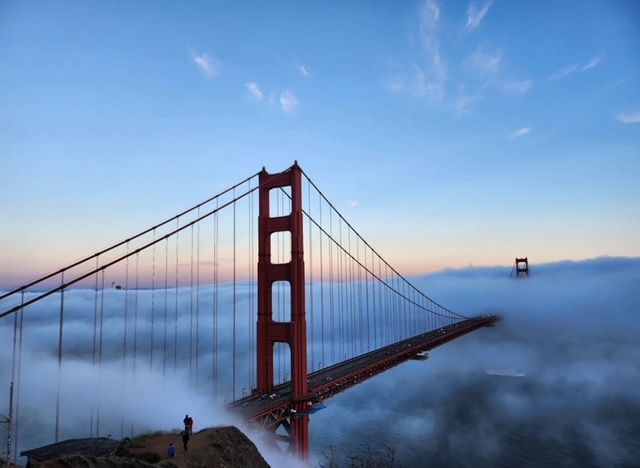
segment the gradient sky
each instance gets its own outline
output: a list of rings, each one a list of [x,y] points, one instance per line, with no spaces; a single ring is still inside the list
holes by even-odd
[[[611,255],[640,256],[640,3],[636,1],[480,2],[296,2],[45,2],[0,0],[0,246],[0,271],[44,272],[153,224],[266,166],[272,172],[285,169],[295,158],[368,240],[402,272],[415,273],[451,267],[510,263],[515,256],[527,255],[535,262]]]

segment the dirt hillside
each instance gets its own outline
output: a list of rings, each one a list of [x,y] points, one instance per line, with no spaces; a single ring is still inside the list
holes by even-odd
[[[70,467],[103,468],[145,468],[149,467],[174,468],[238,468],[242,467],[269,468],[269,466],[251,441],[237,427],[228,426],[205,429],[192,435],[188,445],[188,450],[184,451],[180,433],[172,433],[147,435],[124,441],[116,456],[98,457],[67,457],[37,465],[40,468],[65,468]],[[172,441],[176,447],[176,457],[169,459],[167,455],[167,448]]]

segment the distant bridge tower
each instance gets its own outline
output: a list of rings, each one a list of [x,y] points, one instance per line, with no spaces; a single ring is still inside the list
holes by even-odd
[[[529,275],[529,268],[528,259],[529,258],[526,257],[522,258],[516,258],[515,261],[515,267],[516,277],[518,278],[526,276],[527,278]]]

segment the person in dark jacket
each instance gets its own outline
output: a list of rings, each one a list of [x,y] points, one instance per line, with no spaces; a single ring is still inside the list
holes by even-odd
[[[180,434],[182,434],[182,438],[184,450],[185,451],[189,450],[188,449],[188,444],[190,437],[189,432],[185,430]]]
[[[185,427],[185,431],[189,433],[190,434],[192,434],[193,424],[193,419],[187,414],[183,420],[184,425]]]

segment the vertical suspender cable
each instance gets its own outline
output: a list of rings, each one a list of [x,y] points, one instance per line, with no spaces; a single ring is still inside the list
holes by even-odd
[[[215,244],[214,251],[214,323],[213,331],[214,337],[214,354],[213,359],[214,373],[213,382],[214,399],[218,398],[218,326],[219,304],[219,224],[218,215],[217,211],[214,215],[214,240]],[[219,206],[219,200],[216,200],[216,210]]]
[[[362,267],[358,266],[357,268],[358,276],[358,315],[360,331],[359,337],[360,343],[360,353],[362,354],[365,349],[365,340],[364,335],[366,331],[368,334],[368,314],[366,322],[367,328],[365,331],[364,325],[365,321],[363,315],[362,279]],[[360,262],[359,239],[360,238],[356,237],[356,248],[357,260],[359,264]],[[365,257],[365,266],[366,264],[366,255]],[[366,312],[368,313],[368,309]]]
[[[367,344],[367,352],[371,351],[370,326],[370,318],[369,295],[369,272],[367,266],[366,243],[363,248],[364,263],[365,269],[365,293],[366,299],[365,303],[366,311],[366,322]]]
[[[373,332],[374,344],[373,342],[374,350],[378,348],[378,342],[377,335],[378,337],[377,328],[377,316],[379,313],[376,300],[377,292],[377,280],[373,276],[372,272],[372,292],[373,312]],[[375,271],[375,261],[374,252],[372,249],[371,254],[371,268],[373,273]]]
[[[309,242],[309,291],[310,313],[310,348],[311,370],[313,372],[315,367],[314,348],[314,308],[313,285],[313,254],[312,235],[311,212],[311,188],[308,180],[307,189],[308,207],[309,213],[308,220]]]
[[[317,366],[321,368],[326,365],[325,350],[325,330],[324,307],[324,275],[323,266],[324,262],[323,251],[323,241],[322,243],[323,236],[322,231],[318,229],[319,246],[320,256],[320,297],[321,319],[321,365]],[[319,223],[322,227],[322,201],[321,197],[318,197],[319,201]]]
[[[57,444],[59,440],[60,426],[60,405],[61,391],[62,369],[63,347],[63,335],[64,313],[64,288],[60,292],[60,302],[58,348],[58,365],[57,386],[56,405],[55,428],[55,435],[54,440]],[[61,274],[61,285],[64,285],[64,271]]]
[[[190,290],[189,288],[190,295],[190,316],[189,339],[189,385],[191,386],[193,383],[193,299],[194,273],[193,269],[194,243],[194,229],[192,224],[190,228],[191,238],[191,245],[190,268]]]
[[[341,359],[346,359],[346,354],[344,351],[345,347],[344,324],[343,292],[344,288],[342,283],[344,278],[342,274],[342,260],[341,249],[337,249],[338,265],[338,287],[339,305],[340,327],[340,347]],[[342,222],[340,217],[339,220],[339,245],[342,246]]]
[[[136,251],[135,264],[135,282],[134,305],[134,319],[133,342],[133,354],[132,371],[134,383],[136,378],[137,352],[138,331],[139,291],[139,253],[140,252]],[[134,422],[135,418],[132,418],[131,423],[131,437],[133,437],[134,431]]]
[[[235,401],[236,395],[236,310],[237,306],[236,301],[236,201],[233,204],[233,338],[232,345],[233,349],[232,392],[232,401]],[[233,197],[235,200],[235,188],[233,191]]]
[[[349,228],[349,254],[348,258],[349,262],[350,287],[351,303],[352,332],[353,350],[352,355],[355,356],[359,353],[358,349],[360,345],[359,334],[360,332],[357,314],[358,310],[357,305],[357,285],[355,261],[352,257],[353,255],[351,248],[351,231]]]
[[[346,291],[347,293],[347,299],[348,321],[350,332],[349,336],[351,346],[350,351],[351,357],[356,356],[356,335],[354,301],[353,262],[351,258],[351,231],[348,227],[346,227],[348,239],[348,254],[345,252],[346,281],[347,285]]]
[[[123,328],[123,348],[122,369],[123,377],[125,372],[126,366],[127,351],[128,339],[128,332],[127,328],[128,322],[128,306],[129,284],[129,257],[127,256],[125,266],[125,280],[124,303]],[[127,242],[126,247],[126,251],[128,256],[129,250],[129,242]]]
[[[19,312],[14,315],[14,327],[13,336],[12,357],[11,380],[11,389],[10,393],[8,422],[7,443],[7,448],[6,459],[8,463],[11,460],[12,454],[12,435],[14,424],[13,412],[15,399],[14,390],[17,386],[15,385],[16,375],[17,344],[18,325]],[[22,290],[20,295],[24,296],[24,290]]]
[[[19,449],[19,432],[20,410],[21,382],[21,373],[23,333],[23,329],[24,313],[23,314],[24,296],[24,289],[21,293],[21,307],[17,313],[19,317],[18,334],[18,351],[16,379],[15,393],[16,397],[15,404],[14,442],[13,459],[15,465]]]
[[[348,247],[348,253],[345,257],[347,268],[347,284],[348,302],[350,331],[351,351],[351,357],[356,356],[356,329],[354,303],[354,294],[353,261],[351,258],[351,230],[347,225]]]
[[[154,243],[152,249],[152,285],[151,308],[151,321],[150,344],[150,368],[152,371],[153,367],[154,343],[154,333],[155,311],[155,284],[156,262],[156,243],[155,245],[156,232],[154,228],[153,233],[153,237]]]
[[[92,371],[95,372],[95,368],[97,360],[97,338],[98,304],[98,273],[97,269],[99,264],[99,256],[96,256],[96,271],[95,275],[94,296],[94,313],[93,330],[92,353],[92,363],[93,367]],[[92,408],[90,418],[90,437],[93,437],[94,423],[94,412],[95,408]]]
[[[101,386],[102,374],[102,365],[103,343],[103,333],[104,311],[104,295],[105,273],[104,266],[101,272],[101,291],[100,308],[99,331],[98,367],[99,371],[98,382],[98,405],[96,421],[96,436],[99,437],[100,433],[101,399],[102,390]]]
[[[330,288],[330,319],[331,341],[331,359],[332,365],[336,363],[335,350],[335,332],[334,334],[335,327],[334,304],[334,291],[335,281],[333,263],[333,252],[332,239],[328,239],[329,253],[329,266]],[[330,237],[333,238],[332,211],[330,207],[329,212]]]
[[[129,243],[127,240],[126,249],[127,257],[125,261],[125,274],[124,297],[123,326],[123,343],[122,366],[121,374],[122,376],[122,386],[121,388],[123,392],[126,390],[127,384],[126,364],[127,352],[127,342],[128,336],[127,332],[128,318],[128,302],[129,280]],[[120,438],[124,439],[124,411],[121,410],[121,431]]]
[[[134,322],[133,357],[133,373],[134,379],[136,374],[137,359],[138,339],[138,323],[139,301],[139,252],[136,252],[136,258],[135,262],[136,266],[135,291],[134,300]]]
[[[175,296],[174,319],[174,344],[173,348],[174,354],[173,358],[174,370],[174,376],[177,372],[177,360],[178,338],[178,312],[179,290],[178,292],[179,284],[179,232],[176,232],[175,257]],[[176,218],[176,231],[179,227],[179,218]]]
[[[166,375],[167,355],[167,327],[168,305],[168,272],[169,238],[165,236],[165,261],[164,284],[164,312],[163,335],[163,381]]]
[[[197,224],[197,243],[196,266],[196,322],[195,329],[195,387],[197,391],[199,380],[199,325],[200,303],[200,292],[199,294],[200,286],[200,221]],[[198,206],[197,217],[200,218],[200,209]]]
[[[392,328],[390,318],[391,315],[389,299],[389,289],[386,285],[388,284],[388,273],[387,268],[385,263],[385,284],[383,290],[384,294],[385,306],[385,310],[384,317],[385,323],[384,327],[385,331],[385,343],[389,344],[391,340],[391,336]]]

